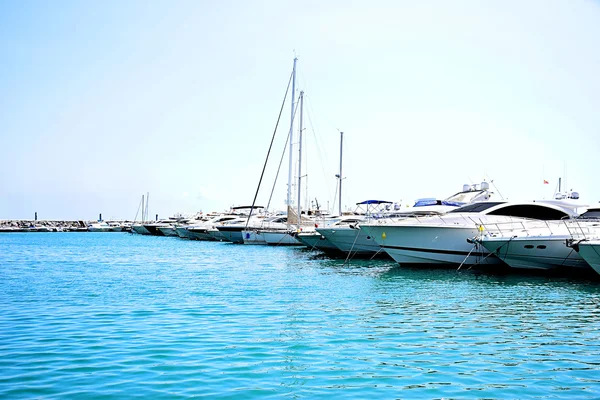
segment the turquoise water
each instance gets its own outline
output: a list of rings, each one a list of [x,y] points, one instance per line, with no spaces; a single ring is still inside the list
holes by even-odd
[[[476,274],[471,271],[403,269],[388,261],[353,261],[346,265],[298,248],[248,246],[113,233],[0,233],[0,398],[176,398],[181,397],[238,398],[469,398],[600,398],[600,280],[589,278],[572,279],[543,276]]]

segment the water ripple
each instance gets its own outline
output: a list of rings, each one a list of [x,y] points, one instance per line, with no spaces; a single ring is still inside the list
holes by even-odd
[[[372,397],[407,398],[600,398],[600,284],[593,280],[521,275],[514,276],[400,268],[387,261],[330,260],[299,249],[196,242],[122,234],[0,234],[0,302],[0,398],[177,397],[248,398]]]

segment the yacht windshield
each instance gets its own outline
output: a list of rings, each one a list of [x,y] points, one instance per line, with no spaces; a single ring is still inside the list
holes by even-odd
[[[504,202],[480,202],[478,203],[474,203],[449,211],[449,213],[476,213],[481,212],[487,209],[503,203]]]
[[[577,217],[579,219],[600,219],[600,209],[593,209],[589,210]]]

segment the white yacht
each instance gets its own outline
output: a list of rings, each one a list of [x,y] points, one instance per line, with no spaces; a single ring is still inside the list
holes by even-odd
[[[363,215],[355,215],[354,218],[347,218],[331,226],[322,227],[316,228],[316,232],[321,235],[338,250],[328,251],[329,255],[336,255],[358,257],[368,257],[383,256],[387,257],[387,253],[383,252],[378,244],[374,242],[371,236],[360,232],[362,231],[356,225],[363,222],[367,222],[371,219],[382,218],[391,208],[394,203],[390,201],[374,200],[367,200],[357,204],[357,212]],[[399,205],[396,205],[395,209],[399,210]]]
[[[301,214],[300,218],[298,218],[298,214],[292,207],[288,207],[287,214],[287,219],[285,227],[260,231],[267,245],[276,246],[300,246],[304,245],[297,239],[297,234],[306,228],[314,226],[314,215],[312,211],[306,214],[302,213]]]
[[[181,228],[185,233],[186,237],[194,240],[209,241],[222,240],[216,238],[214,234],[212,235],[208,232],[211,230],[218,232],[215,227],[229,221],[236,220],[240,218],[238,214],[220,214],[198,224],[191,225],[186,227],[177,228],[178,234]]]
[[[392,222],[361,224],[360,229],[373,238],[399,264],[434,264],[457,265],[496,264],[502,263],[497,257],[491,255],[487,249],[472,239],[481,234],[483,224],[502,223],[515,226],[529,219],[534,219],[547,221],[573,217],[577,215],[576,207],[568,203],[532,202],[517,203],[499,202],[477,202],[455,209],[443,215],[410,218]]]
[[[242,232],[243,244],[266,245],[267,243],[264,234],[265,231],[287,231],[289,227],[287,223],[287,215],[278,214],[273,216],[257,220],[249,221],[246,227],[245,223]]]
[[[143,225],[152,235],[157,236],[178,236],[176,230],[177,226],[183,223],[186,224],[189,219],[180,213],[178,213],[169,218],[143,224]],[[197,213],[196,217],[199,215]]]
[[[186,228],[190,226],[196,225],[206,221],[211,217],[208,215],[203,215],[201,211],[192,216],[183,216],[175,222],[170,224],[167,224],[163,226],[159,226],[158,228],[164,236],[179,237],[185,239],[193,239],[189,233]]]
[[[89,224],[87,228],[89,232],[123,232],[123,226],[117,222],[113,222],[99,221],[94,223]]]
[[[589,209],[575,218],[571,218],[560,221],[546,221],[526,220],[519,224],[508,227],[504,223],[483,224],[484,231],[477,241],[497,257],[513,268],[546,270],[550,269],[567,268],[589,269],[590,267],[581,255],[573,248],[567,245],[587,237],[597,237],[600,232],[600,208],[596,209]]]
[[[249,215],[251,220],[256,220],[266,217],[263,213],[264,207],[262,206],[240,206],[236,207],[232,207],[232,211],[237,214],[238,218],[226,222],[215,226],[218,233],[215,233],[213,229],[208,232],[215,238],[219,237],[223,240],[229,241],[238,244],[242,244],[244,243],[242,231],[246,228]]]
[[[100,221],[89,224],[87,228],[89,232],[109,232],[111,228],[111,226],[107,223],[103,221]]]
[[[358,214],[347,214],[349,215],[335,216],[322,219],[316,219],[314,226],[304,228],[295,235],[300,242],[311,250],[316,249],[332,255],[340,255],[340,249],[332,243],[316,230],[320,227],[331,227],[342,226],[346,224],[355,224],[361,221],[364,217]]]
[[[169,227],[167,228],[172,228],[175,221],[169,219],[167,220],[159,220],[154,222],[148,223],[143,224],[143,226],[151,235],[158,236],[164,236],[164,234],[161,230],[160,228]]]
[[[463,185],[463,190],[443,200],[432,198],[418,199],[412,207],[402,209],[399,204],[386,201],[368,200],[357,204],[358,207],[365,207],[365,221],[357,223],[350,223],[339,226],[318,229],[316,230],[337,247],[342,254],[354,257],[388,257],[388,255],[374,239],[372,235],[358,228],[361,224],[378,223],[387,224],[391,219],[398,220],[414,216],[439,215],[470,203],[489,200],[493,194],[489,189],[489,183],[483,182],[479,185]]]

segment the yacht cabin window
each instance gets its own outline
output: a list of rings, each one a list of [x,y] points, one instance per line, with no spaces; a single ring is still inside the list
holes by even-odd
[[[497,215],[518,217],[542,220],[559,220],[565,218],[569,218],[569,214],[560,210],[548,207],[536,205],[511,205],[492,211],[487,215]]]

